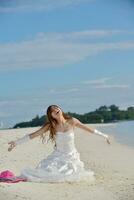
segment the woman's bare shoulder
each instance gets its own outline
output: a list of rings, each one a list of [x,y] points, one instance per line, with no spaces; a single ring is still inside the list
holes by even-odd
[[[76,124],[80,122],[77,118],[73,117],[70,119],[69,118],[69,123],[70,121],[71,125],[75,126]]]

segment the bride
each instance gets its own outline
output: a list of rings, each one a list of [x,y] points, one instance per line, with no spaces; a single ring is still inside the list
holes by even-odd
[[[110,140],[109,136],[101,132],[96,129],[90,128],[81,122],[77,119],[63,112],[59,106],[55,105],[50,105],[47,109],[47,122],[38,130],[32,133],[26,135],[20,138],[15,141],[8,142],[9,146],[8,151],[11,151],[15,147],[28,141],[34,138],[40,136],[43,140],[48,130],[49,132],[49,139],[56,144],[55,145],[52,153],[38,163],[38,164],[34,169],[28,168],[22,170],[19,177],[26,178],[27,181],[34,182],[63,182],[67,181],[71,182],[78,181],[91,181],[95,180],[95,173],[91,169],[87,170],[85,169],[83,161],[82,162],[80,158],[80,154],[77,150],[75,146],[74,139],[74,128],[77,127],[87,131],[92,134],[96,134],[104,138],[108,144],[110,144]]]

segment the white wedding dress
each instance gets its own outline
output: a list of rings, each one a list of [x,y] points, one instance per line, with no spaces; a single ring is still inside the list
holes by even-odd
[[[34,182],[65,182],[70,181],[68,182],[83,181],[87,181],[89,182],[95,180],[94,173],[92,170],[85,170],[84,165],[84,164],[80,159],[80,155],[77,150],[75,146],[74,139],[74,132],[73,128],[65,132],[59,132],[59,130],[56,134],[56,145],[54,148],[53,152],[44,159],[39,162],[35,169],[27,168],[22,170],[20,177],[24,177],[27,178],[27,181]]]

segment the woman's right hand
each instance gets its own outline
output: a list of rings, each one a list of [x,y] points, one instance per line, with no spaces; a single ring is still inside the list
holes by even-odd
[[[10,151],[16,146],[15,141],[12,141],[7,144],[11,144],[10,145],[8,149],[8,151]]]

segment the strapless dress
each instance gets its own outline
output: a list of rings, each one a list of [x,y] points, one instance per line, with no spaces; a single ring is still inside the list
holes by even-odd
[[[34,182],[73,182],[86,181],[90,182],[95,180],[95,172],[90,169],[86,170],[84,166],[84,162],[80,159],[80,154],[77,150],[75,146],[74,137],[74,132],[73,128],[65,132],[60,132],[59,130],[56,134],[56,145],[53,150],[52,153],[47,156],[47,157],[40,161],[36,167],[32,169],[30,168],[26,168],[21,171],[20,177],[25,178],[27,178],[27,181]]]

